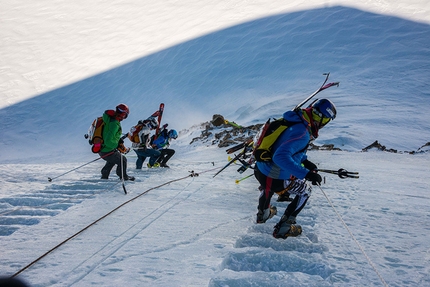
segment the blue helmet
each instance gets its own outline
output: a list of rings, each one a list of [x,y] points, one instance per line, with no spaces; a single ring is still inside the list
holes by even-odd
[[[316,119],[321,120],[325,125],[328,121],[336,119],[335,118],[337,113],[335,105],[329,100],[327,99],[321,99],[317,101],[311,106],[313,114],[313,118]]]
[[[176,130],[173,129],[168,132],[168,137],[171,138],[176,139],[178,136],[178,134]]]

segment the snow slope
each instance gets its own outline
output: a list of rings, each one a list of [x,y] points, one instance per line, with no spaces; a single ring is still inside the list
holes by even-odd
[[[259,122],[290,109],[319,86],[323,80],[322,72],[332,72],[331,80],[340,82],[341,86],[326,93],[339,107],[338,121],[328,128],[335,131],[321,136],[321,142],[331,141],[347,150],[358,150],[377,140],[390,147],[401,150],[415,150],[427,142],[429,126],[426,109],[421,104],[429,95],[427,81],[430,67],[429,32],[428,24],[341,6],[318,8],[273,14],[232,25],[157,51],[96,74],[3,108],[0,113],[4,123],[0,128],[1,161],[11,163],[24,158],[33,162],[64,160],[73,161],[87,147],[82,137],[93,118],[122,101],[131,107],[131,115],[123,124],[128,128],[153,112],[161,101],[166,103],[166,121],[179,130],[209,119],[213,113],[221,113],[229,119],[244,124]],[[82,59],[79,54],[69,59],[70,64],[76,64]],[[16,93],[26,93],[25,85],[18,85]],[[28,146],[32,146],[32,152],[23,152]],[[141,34],[142,38],[147,39],[152,34]],[[8,51],[15,46],[6,46]],[[10,87],[9,93],[16,91]],[[106,21],[100,21],[102,27]]]
[[[429,141],[428,107],[430,66],[430,4],[423,1],[386,2],[370,1],[353,5],[351,1],[252,1],[169,1],[155,2],[130,0],[106,3],[77,1],[51,3],[47,1],[3,3],[0,10],[2,63],[0,70],[1,124],[0,131],[0,275],[10,276],[22,270],[18,277],[36,286],[171,286],[429,286],[428,201],[429,154],[387,153],[373,150],[364,154],[361,149],[377,140],[388,147],[402,151],[415,151]],[[308,156],[322,168],[360,171],[360,179],[356,180],[327,175],[322,190],[315,188],[312,197],[297,219],[304,229],[302,236],[285,240],[275,240],[270,234],[279,216],[262,225],[254,225],[258,196],[258,185],[254,177],[235,184],[240,176],[233,165],[213,179],[213,174],[227,162],[227,153],[208,142],[188,145],[200,132],[199,123],[210,120],[216,112],[242,125],[261,123],[290,109],[322,84],[324,72],[331,72],[330,80],[341,84],[320,94],[333,100],[338,108],[338,118],[322,131],[316,144],[332,143],[344,151],[311,151]],[[172,146],[177,152],[168,169],[134,171],[135,154],[128,153],[129,172],[137,177],[137,182],[126,183],[127,196],[114,176],[107,182],[99,180],[100,160],[68,172],[95,159],[83,135],[93,119],[122,101],[131,107],[130,117],[122,123],[124,131],[156,110],[160,101],[166,104],[164,121],[181,133]],[[73,235],[75,236],[23,271],[26,266]],[[273,202],[281,213],[287,204]],[[338,213],[351,231],[352,235],[339,219]]]

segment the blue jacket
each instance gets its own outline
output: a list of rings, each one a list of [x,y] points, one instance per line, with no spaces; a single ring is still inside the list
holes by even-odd
[[[155,149],[159,149],[168,148],[170,144],[169,143],[169,139],[167,130],[163,130],[163,131],[152,143]]]
[[[288,180],[292,175],[300,179],[303,179],[309,171],[300,164],[307,159],[306,150],[310,141],[310,133],[308,129],[308,123],[302,116],[301,111],[297,113],[293,111],[288,111],[283,114],[283,118],[291,122],[299,122],[291,126],[283,132],[274,144],[272,148],[273,154],[272,161],[266,162],[257,162],[258,169],[265,175],[274,179],[281,179]]]

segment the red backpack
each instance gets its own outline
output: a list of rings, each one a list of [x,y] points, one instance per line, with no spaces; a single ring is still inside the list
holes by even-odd
[[[89,133],[84,136],[89,140],[89,144],[93,147],[90,148],[93,153],[97,153],[101,150],[103,142],[103,129],[105,124],[103,120],[103,117],[99,117],[94,120],[89,129],[88,132]]]

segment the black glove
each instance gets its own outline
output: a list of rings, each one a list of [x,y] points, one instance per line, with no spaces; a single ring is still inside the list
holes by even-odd
[[[312,162],[306,159],[306,160],[302,162],[303,166],[307,169],[311,171],[317,170],[318,169],[316,165]]]
[[[322,181],[322,177],[317,173],[312,171],[309,171],[305,177],[305,179],[311,181],[312,183],[312,185],[320,185],[321,181]]]

